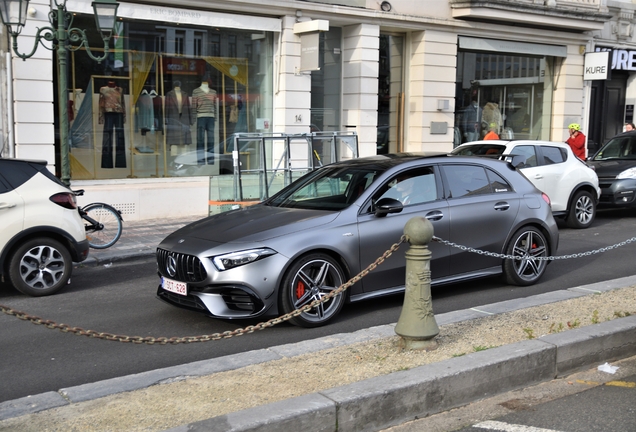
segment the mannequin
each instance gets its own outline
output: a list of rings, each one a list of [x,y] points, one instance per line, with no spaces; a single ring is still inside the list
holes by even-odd
[[[191,112],[188,94],[182,90],[180,81],[175,81],[173,89],[167,93],[165,102],[166,132],[166,139],[167,145],[176,146],[182,150],[184,149],[184,146],[192,143],[190,128],[191,122]],[[181,151],[176,152],[181,154]]]
[[[146,133],[154,130],[154,108],[152,98],[146,89],[143,89],[137,101],[135,115],[136,123],[135,128],[135,132],[141,131],[141,135],[145,137]]]
[[[99,107],[99,115],[98,119],[99,123],[104,125],[103,134],[101,168],[113,168],[113,131],[115,134],[116,143],[115,150],[115,168],[126,168],[126,163],[125,142],[123,125],[125,124],[126,118],[125,106],[122,89],[116,85],[115,81],[108,81],[107,85],[100,88]]]
[[[215,151],[214,142],[215,123],[216,117],[218,100],[216,91],[210,88],[209,83],[210,78],[207,74],[203,79],[200,87],[196,88],[193,92],[192,107],[192,124],[196,118],[197,128],[197,160],[199,164],[214,164],[214,155]]]

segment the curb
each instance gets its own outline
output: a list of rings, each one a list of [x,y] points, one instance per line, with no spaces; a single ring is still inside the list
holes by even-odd
[[[613,361],[636,354],[636,315],[535,340],[524,341],[423,366],[407,371],[402,371],[328,390],[225,415],[169,429],[169,432],[223,431],[228,432],[248,431],[273,432],[284,430],[341,431],[379,430],[438,413],[498,394],[552,380],[556,377],[581,370],[603,361]]]
[[[332,389],[177,427],[172,431],[221,430],[225,431],[270,430],[337,430],[371,430],[384,428],[462,405],[484,397],[548,380],[586,368],[599,362],[612,361],[636,354],[636,315],[544,337],[491,349]],[[140,373],[53,391],[0,403],[0,420],[7,419],[124,392],[142,389],[157,384],[237,369],[246,366],[350,344],[394,336],[394,323],[346,333]],[[632,276],[569,289],[452,312],[435,316],[439,326],[560,301],[629,286],[636,285],[636,276]]]
[[[153,249],[144,250],[144,249],[127,252],[90,252],[87,259],[78,263],[73,263],[75,267],[82,266],[95,266],[106,265],[117,262],[119,263],[125,261],[133,262],[137,260],[147,259],[155,256],[157,250]]]

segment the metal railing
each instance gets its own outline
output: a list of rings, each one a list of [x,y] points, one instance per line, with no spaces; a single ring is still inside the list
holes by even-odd
[[[211,177],[209,201],[211,214],[263,201],[306,173],[326,164],[358,157],[358,137],[355,132],[345,131],[320,132],[297,134],[273,133],[236,133],[228,149],[232,154],[232,174]]]

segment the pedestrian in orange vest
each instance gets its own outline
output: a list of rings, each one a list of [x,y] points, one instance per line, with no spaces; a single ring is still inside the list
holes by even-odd
[[[484,136],[484,140],[497,140],[499,139],[499,135],[495,132],[495,130],[497,126],[495,123],[490,123],[489,128],[489,132]]]

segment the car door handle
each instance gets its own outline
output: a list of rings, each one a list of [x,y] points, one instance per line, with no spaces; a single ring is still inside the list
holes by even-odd
[[[534,177],[536,179],[542,179],[543,177],[543,175],[541,174],[535,174]]]
[[[509,209],[510,207],[509,203],[505,202],[499,202],[495,204],[494,209],[500,211],[504,211]]]
[[[443,212],[442,212],[438,210],[436,211],[432,211],[426,214],[425,217],[427,219],[430,221],[437,221],[442,219],[443,217]]]
[[[16,206],[16,204],[14,203],[0,203],[0,209],[11,208]]]

